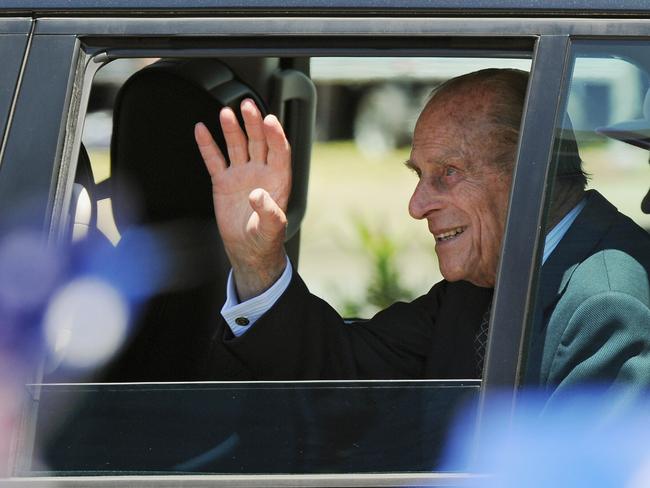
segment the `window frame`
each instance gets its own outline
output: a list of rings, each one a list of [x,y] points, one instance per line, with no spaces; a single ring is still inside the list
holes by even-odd
[[[28,49],[28,43],[33,26],[31,19],[11,18],[0,19],[0,41],[3,51],[3,61],[4,67],[0,74],[0,147],[2,147],[10,126],[12,108],[20,82],[21,72]],[[2,149],[0,149],[0,158],[1,160]]]
[[[29,43],[34,26],[32,20],[28,18],[0,18],[0,43],[3,55],[3,69],[0,73],[0,164],[5,150],[8,137],[11,127],[17,97],[20,90],[23,72],[29,49]],[[0,202],[5,203],[5,194],[0,181]],[[0,229],[6,221],[6,216],[0,215]]]

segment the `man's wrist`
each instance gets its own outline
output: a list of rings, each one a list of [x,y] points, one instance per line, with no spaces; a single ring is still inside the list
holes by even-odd
[[[285,291],[289,285],[293,271],[289,259],[285,258],[286,267],[279,279],[266,291],[259,295],[244,302],[240,303],[236,295],[235,286],[232,272],[228,275],[227,292],[226,301],[220,313],[226,321],[234,335],[238,337],[242,335],[265,313],[270,309]]]
[[[257,265],[253,266],[247,265],[238,265],[233,262],[233,275],[236,291],[240,301],[245,301],[255,297],[267,291],[283,274],[287,265],[287,256],[283,249],[282,253],[275,257],[265,260],[264,265]]]

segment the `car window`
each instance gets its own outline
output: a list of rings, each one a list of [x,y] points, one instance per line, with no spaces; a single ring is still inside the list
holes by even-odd
[[[35,433],[36,452],[25,474],[35,475],[60,474],[179,474],[198,473],[247,474],[383,472],[429,471],[440,463],[445,446],[442,441],[454,417],[455,407],[473,403],[479,387],[475,382],[426,382],[360,383],[290,383],[284,384],[220,383],[84,385],[50,385],[29,388],[38,394],[39,423]],[[462,470],[463,466],[456,465],[454,471]]]
[[[241,381],[252,376],[245,371],[220,371],[212,377],[202,369],[214,338],[214,325],[224,299],[228,266],[212,215],[209,184],[200,166],[186,173],[190,158],[198,158],[191,133],[172,125],[196,109],[185,102],[185,84],[146,84],[146,78],[157,70],[182,81],[209,65],[225,77],[226,94],[208,91],[215,99],[214,108],[201,92],[200,117],[215,127],[219,108],[244,95],[255,98],[264,110],[270,110],[276,70],[298,72],[313,83],[318,96],[305,219],[286,248],[311,290],[329,301],[347,318],[366,318],[397,300],[410,301],[439,281],[432,237],[425,222],[409,221],[407,204],[419,178],[405,167],[415,121],[431,90],[450,78],[485,68],[530,69],[531,60],[515,57],[464,57],[389,57],[237,58],[209,59],[151,57],[113,60],[97,72],[90,90],[66,231],[70,251],[68,274],[49,301],[44,312],[46,358],[43,379],[28,386],[31,410],[37,419],[22,449],[21,474],[228,473],[318,473],[425,471],[438,467],[450,419],[462,408],[474,408],[481,380],[455,375],[424,379],[313,381]],[[309,121],[290,118],[305,108],[293,100],[283,107],[290,137]],[[196,178],[202,182],[176,193],[174,189]],[[169,126],[161,120],[173,112]]]
[[[442,278],[437,265],[433,241],[425,225],[408,217],[407,203],[415,183],[413,175],[400,164],[408,159],[412,135],[417,117],[433,89],[450,78],[489,67],[530,70],[530,60],[490,58],[397,58],[315,57],[310,59],[310,75],[315,84],[318,102],[307,209],[302,227],[299,267],[313,293],[325,299],[346,317],[367,318],[398,300],[410,300],[425,293]],[[152,63],[156,59],[115,60],[97,72],[85,122],[83,141],[89,152],[95,184],[105,182],[110,177],[110,146],[112,127],[112,104],[122,83],[138,70]],[[120,240],[120,234],[113,220],[110,197],[98,199],[97,227],[114,245]],[[338,197],[334,203],[328,198],[334,188]]]
[[[647,204],[642,205],[650,184],[650,169],[648,165],[648,48],[645,43],[629,42],[576,41],[572,47],[572,70],[568,78],[565,109],[558,122],[554,156],[555,170],[550,179],[552,190],[546,223],[546,234],[530,348],[528,378],[530,382],[555,383],[562,379],[563,385],[556,394],[562,397],[562,390],[588,382],[610,388],[614,383],[628,393],[646,385],[647,369],[644,359],[648,345],[648,254],[650,219]]]

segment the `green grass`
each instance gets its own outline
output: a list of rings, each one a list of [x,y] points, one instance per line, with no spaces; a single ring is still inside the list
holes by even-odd
[[[429,233],[425,222],[414,221],[408,214],[407,205],[417,179],[403,164],[409,153],[407,149],[399,150],[379,160],[369,160],[358,151],[351,141],[343,142],[316,144],[313,152],[307,213],[303,225],[300,264],[300,270],[310,289],[342,311],[352,301],[358,303],[365,301],[374,271],[372,257],[359,235],[357,222],[361,221],[370,230],[397,246],[395,258],[404,286],[416,294],[425,293],[440,277],[435,256],[433,240]],[[377,310],[371,305],[366,303],[362,310]]]

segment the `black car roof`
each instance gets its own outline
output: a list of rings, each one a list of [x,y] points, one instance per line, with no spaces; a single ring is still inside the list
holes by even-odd
[[[647,16],[650,11],[647,0],[0,0],[0,15],[11,15],[15,14],[36,16],[45,15],[102,15],[117,14],[121,15],[180,14],[190,15],[214,13],[224,14],[255,13],[270,15],[304,14],[315,15],[382,15],[388,13],[410,15],[414,14],[443,15],[536,16]]]

